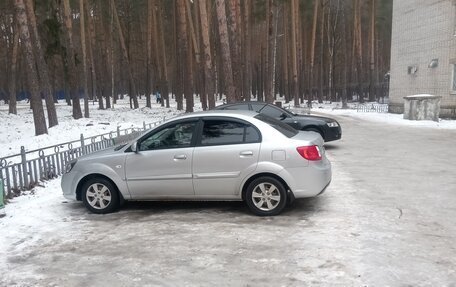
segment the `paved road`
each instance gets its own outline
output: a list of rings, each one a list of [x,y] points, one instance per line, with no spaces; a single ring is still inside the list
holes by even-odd
[[[260,218],[251,215],[242,203],[140,203],[130,204],[120,212],[103,216],[88,214],[80,204],[66,203],[58,196],[36,203],[55,212],[24,222],[13,234],[8,226],[1,225],[0,260],[0,286],[227,286],[420,286],[456,286],[456,148],[456,131],[390,126],[356,120],[348,117],[339,117],[343,130],[343,139],[327,146],[328,153],[333,163],[333,182],[325,194],[316,198],[297,201],[283,215],[271,218]]]

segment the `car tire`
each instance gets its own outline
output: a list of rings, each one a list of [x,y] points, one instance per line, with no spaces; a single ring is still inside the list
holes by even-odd
[[[118,209],[120,200],[118,191],[115,185],[110,181],[104,178],[100,177],[95,177],[97,178],[92,178],[85,182],[82,187],[82,192],[81,194],[82,200],[86,208],[93,213],[102,214],[110,213],[115,211]]]
[[[286,189],[282,183],[278,180],[272,177],[267,176],[263,176],[256,179],[251,182],[246,189],[245,200],[248,206],[253,213],[260,216],[273,216],[279,214],[283,210],[286,205],[287,201],[287,194]]]

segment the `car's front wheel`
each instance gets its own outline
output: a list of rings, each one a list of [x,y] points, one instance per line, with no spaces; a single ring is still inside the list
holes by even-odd
[[[102,214],[114,212],[119,206],[119,195],[117,189],[114,184],[110,181],[104,178],[98,177],[100,178],[93,178],[86,181],[82,187],[82,200],[87,209],[94,213]]]
[[[283,184],[278,180],[272,177],[264,176],[265,177],[260,177],[252,181],[248,186],[246,191],[245,198],[247,204],[253,213],[257,215],[264,216],[271,216],[279,214],[283,210],[286,205],[287,199],[287,193],[285,188]]]

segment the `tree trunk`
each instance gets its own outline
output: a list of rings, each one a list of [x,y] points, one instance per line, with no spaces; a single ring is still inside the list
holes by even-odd
[[[72,14],[69,2],[69,0],[63,0],[64,21],[66,44],[66,60],[68,64],[68,76],[70,88],[70,93],[72,101],[73,113],[73,118],[78,119],[82,117],[82,115],[78,91],[78,79],[77,75],[79,74],[77,70],[75,58],[76,57],[75,52],[73,40],[72,27]]]
[[[354,47],[356,71],[357,78],[358,84],[358,93],[359,101],[363,104],[364,100],[362,85],[363,81],[362,70],[363,65],[362,58],[362,48],[361,13],[361,0],[354,0],[354,7],[353,5],[354,13]]]
[[[376,97],[376,78],[374,73],[375,65],[375,33],[376,11],[375,6],[376,1],[375,0],[371,0],[370,13],[370,18],[369,41],[369,53],[370,57],[369,74],[370,81],[369,86],[369,100],[371,101],[375,101]]]
[[[48,117],[49,127],[52,127],[58,125],[58,120],[54,101],[49,77],[49,71],[48,66],[44,58],[44,52],[42,48],[40,37],[38,33],[37,25],[36,20],[33,3],[33,0],[27,0],[26,2],[27,16],[29,20],[29,25],[32,30],[32,35],[31,39],[35,48],[35,54],[37,62],[38,67],[39,81],[41,85],[41,90],[44,90]]]
[[[219,33],[221,50],[223,66],[223,74],[225,86],[226,94],[226,98],[228,103],[232,103],[236,101],[236,90],[233,79],[232,64],[230,50],[230,46],[228,32],[226,13],[225,2],[222,0],[216,0],[216,8],[218,24]]]
[[[202,33],[201,33],[203,45],[205,66],[204,65],[205,83],[205,90],[208,97],[208,101],[209,109],[215,108],[215,90],[214,83],[215,83],[213,67],[212,62],[211,48],[210,44],[209,31],[207,9],[206,10],[207,5],[206,0],[200,0],[200,4],[199,7],[200,11],[201,27]]]
[[[323,7],[322,7],[321,11],[320,22],[320,43],[319,54],[320,58],[319,63],[320,67],[319,68],[320,75],[319,76],[319,82],[318,103],[322,103],[325,96],[324,93],[324,77],[325,73],[324,68],[324,59],[325,43],[324,39],[325,23],[325,11]]]
[[[121,44],[122,53],[126,63],[128,72],[129,79],[131,87],[132,95],[131,93],[130,97],[133,102],[133,108],[135,109],[139,108],[139,106],[137,98],[137,92],[135,82],[133,76],[133,72],[125,40],[120,22],[118,15],[116,6],[114,1],[110,0],[112,5],[113,15],[115,19],[116,25],[118,31],[120,44]]]
[[[242,99],[240,93],[242,89],[242,84],[240,58],[240,31],[239,18],[240,16],[237,12],[237,8],[240,0],[229,0],[227,1],[229,9],[228,18],[229,16],[228,27],[230,32],[228,34],[230,41],[230,48],[233,78],[233,82],[235,87],[235,100],[238,101]],[[225,14],[226,12],[226,5],[225,7]]]
[[[93,100],[98,97],[97,96],[97,78],[96,67],[94,57],[94,51],[96,44],[95,39],[95,35],[93,19],[93,15],[89,13],[88,5],[85,5],[85,13],[88,17],[89,33],[88,41],[89,51],[90,64],[91,76],[91,99]],[[99,102],[99,108],[102,109],[103,105],[102,101],[101,102],[101,107]]]
[[[190,39],[188,38],[192,37],[187,33],[187,40],[186,59],[186,63],[184,66],[184,93],[186,101],[186,113],[193,112],[194,104],[194,93],[193,93],[195,85],[194,84],[194,77],[192,68],[193,66],[193,55],[191,47],[191,45],[189,45]],[[191,11],[187,11],[188,14]]]
[[[114,24],[114,8],[110,6],[109,10],[110,12],[108,21],[105,21],[104,29],[105,33],[103,33],[105,46],[103,48],[105,52],[105,57],[104,57],[106,64],[106,76],[104,86],[105,87],[104,96],[106,105],[106,109],[111,109],[112,107],[111,102],[111,98],[113,98],[113,103],[117,102],[116,101],[116,97],[114,95],[114,46],[113,42]],[[111,1],[107,4],[114,5],[114,1]]]
[[[296,22],[296,18],[297,14],[296,12],[299,7],[298,0],[291,0],[291,36],[291,41],[290,46],[291,44],[292,70],[292,90],[294,101],[294,103],[295,107],[299,107],[298,81],[297,61],[296,40],[297,31]]]
[[[88,84],[87,63],[86,45],[85,26],[85,16],[84,1],[86,0],[79,0],[80,12],[80,22],[81,42],[81,46],[83,58],[82,60],[83,62],[84,92],[84,117],[89,118],[89,114],[88,93]]]
[[[251,52],[251,39],[252,37],[250,21],[251,7],[252,4],[251,1],[244,1],[244,28],[245,26],[244,33],[244,61],[243,59],[244,67],[243,77],[244,83],[244,88],[243,95],[246,100],[250,100],[252,93],[252,85]]]
[[[16,87],[17,65],[19,38],[20,31],[16,21],[14,21],[15,24],[13,34],[14,32],[13,40],[13,44],[11,60],[11,76],[9,84],[9,90],[10,94],[9,103],[9,113],[16,114],[17,114]]]
[[[26,69],[28,79],[31,91],[31,101],[30,99],[33,114],[35,129],[35,135],[39,135],[47,133],[46,121],[42,102],[39,90],[38,73],[36,68],[35,61],[28,24],[26,13],[26,9],[23,0],[15,0],[14,2],[16,10],[16,17],[19,29],[20,29],[21,41],[25,49]]]
[[[316,39],[317,21],[318,13],[318,9],[320,4],[320,0],[316,0],[314,4],[313,18],[312,31],[310,59],[309,81],[309,85],[310,91],[308,101],[308,106],[311,107],[312,103],[313,92],[314,82],[314,69],[315,55]]]
[[[164,105],[163,100],[166,101],[166,107],[168,108],[170,107],[169,98],[169,79],[167,63],[166,45],[165,41],[164,32],[164,22],[163,7],[164,6],[160,5],[159,16],[160,14],[160,20],[155,23],[158,30],[157,32],[160,36],[160,47],[162,62],[161,60],[162,66],[162,76],[161,80],[162,84],[162,106]],[[157,57],[161,57],[157,53]],[[155,19],[158,17],[154,17]]]
[[[266,50],[265,55],[265,76],[264,74],[265,82],[264,88],[265,90],[265,102],[269,103],[273,103],[272,81],[272,77],[273,55],[274,37],[273,28],[273,13],[272,8],[273,4],[273,0],[267,0],[266,9],[266,23],[267,37],[265,47]]]
[[[154,9],[152,1],[147,1],[147,20],[146,37],[147,35],[146,42],[147,51],[146,64],[146,90],[145,94],[146,98],[146,107],[151,108],[151,94],[153,90],[152,81],[152,43],[153,15],[153,9]],[[158,39],[154,40],[157,42]]]
[[[347,29],[346,20],[345,7],[343,7],[342,10],[341,20],[342,22],[342,48],[344,61],[342,67],[342,108],[344,109],[348,108],[347,101],[347,80],[348,66],[350,62],[348,56],[350,52],[348,51],[347,38]]]

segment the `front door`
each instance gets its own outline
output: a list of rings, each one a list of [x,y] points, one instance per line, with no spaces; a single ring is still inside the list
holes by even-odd
[[[131,195],[133,199],[171,198],[178,196],[194,195],[192,180],[192,161],[194,148],[192,141],[197,122],[195,121],[180,121],[166,125],[160,129],[152,132],[139,140],[137,144],[138,152],[131,152],[126,159],[126,179]]]

